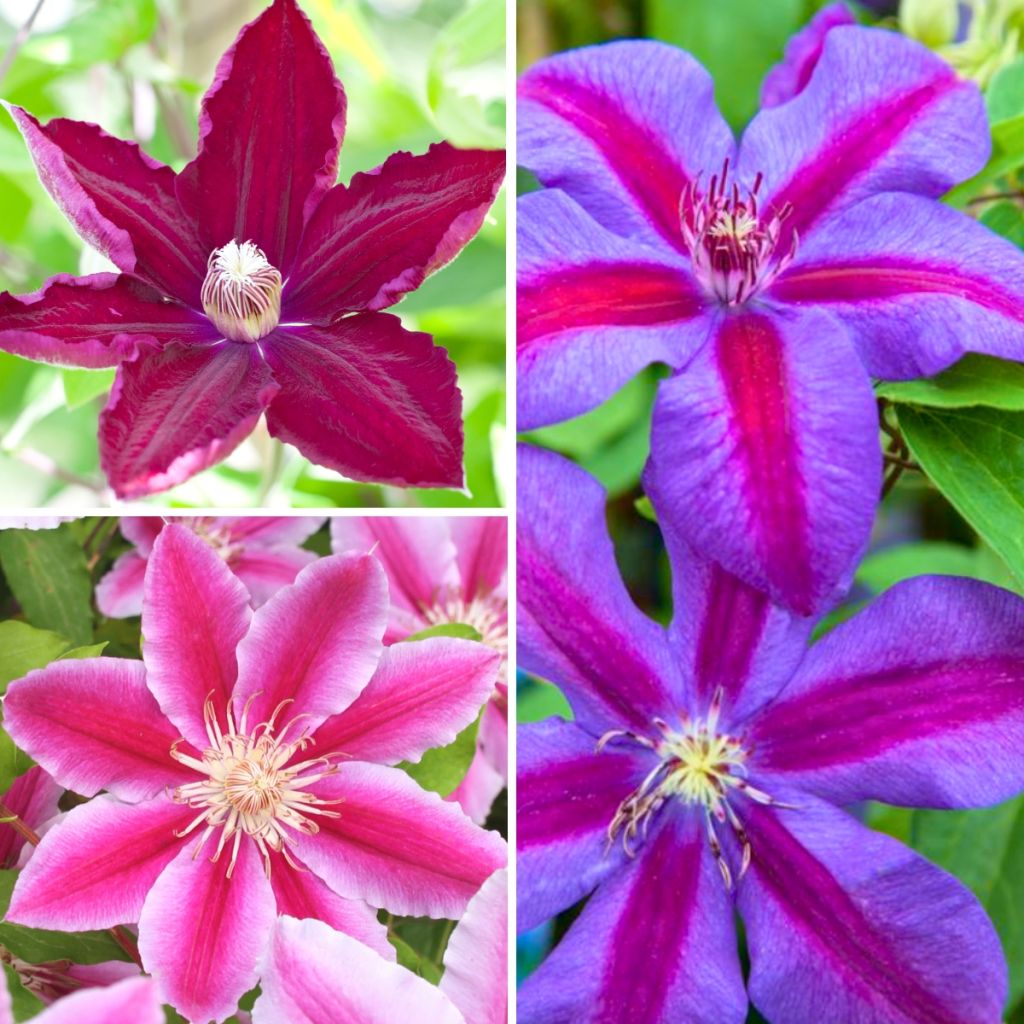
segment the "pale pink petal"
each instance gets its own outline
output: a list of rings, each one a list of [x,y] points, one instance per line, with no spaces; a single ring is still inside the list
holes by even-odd
[[[147,559],[136,551],[130,551],[121,555],[115,562],[110,570],[97,584],[95,594],[97,607],[101,613],[109,618],[124,618],[140,615],[142,611],[144,578],[147,565]]]
[[[463,593],[468,601],[479,595],[497,592],[504,594],[508,556],[508,525],[506,516],[461,516],[448,518],[449,527],[456,548]]]
[[[237,714],[252,700],[248,720],[252,725],[268,721],[282,702],[291,701],[282,713],[284,722],[302,713],[305,726],[314,730],[324,719],[347,708],[370,680],[379,659],[387,612],[387,590],[385,577],[377,561],[362,554],[324,557],[303,569],[292,586],[281,590],[253,615],[252,627],[238,648],[239,679],[233,696]]]
[[[227,527],[232,540],[268,547],[289,546],[300,546],[324,525],[326,517],[303,515],[268,517],[249,516],[241,517],[222,517],[215,521]]]
[[[123,536],[135,545],[141,555],[147,556],[152,550],[155,542],[165,523],[164,517],[156,515],[124,517],[120,520],[120,530]]]
[[[464,915],[451,935],[444,957],[445,971],[439,987],[460,1010],[467,1024],[506,1024],[508,1017],[508,890],[507,869],[502,869],[491,876],[471,901]]]
[[[157,994],[156,986],[151,978],[136,977],[121,981],[107,988],[94,988],[74,993],[63,998],[33,1019],[38,1024],[137,1024],[163,1024],[165,1016]]]
[[[378,920],[376,911],[363,901],[343,898],[335,893],[319,878],[293,857],[301,870],[294,869],[281,854],[271,854],[271,882],[276,900],[277,913],[301,919],[315,919],[326,923],[336,930],[349,935],[368,946],[387,959],[396,960],[396,950],[387,940],[387,927]]]
[[[260,607],[284,586],[291,584],[304,567],[317,560],[318,556],[313,552],[296,547],[266,548],[255,545],[247,545],[239,556],[231,561],[231,570],[247,587],[254,607]]]
[[[332,930],[319,921],[282,917],[276,925],[269,956],[262,970],[261,993],[253,1009],[253,1024],[432,1024],[464,1024],[459,1011],[439,989],[407,969],[385,959],[348,936]]]
[[[192,1022],[221,1021],[233,1013],[241,996],[256,984],[258,965],[267,948],[275,916],[275,899],[258,850],[252,841],[244,836],[230,879],[226,876],[231,861],[229,849],[214,863],[208,846],[196,857],[190,841],[161,875],[145,900],[139,924],[139,948],[145,969],[155,977],[162,1001],[168,1002]]]
[[[14,781],[2,801],[9,812],[16,815],[30,828],[37,831],[42,824],[58,814],[58,802],[63,790],[40,765],[35,765]],[[25,844],[25,839],[12,827],[0,825],[0,867],[11,868],[17,864],[19,854]]]
[[[314,735],[319,752],[337,751],[357,760],[391,764],[404,760],[417,762],[425,750],[447,745],[474,720],[492,690],[495,673],[500,660],[498,653],[474,641],[438,637],[386,647],[373,678],[349,708],[326,721]]]
[[[339,818],[321,818],[319,834],[298,836],[295,848],[300,858],[334,890],[347,898],[359,898],[397,914],[458,918],[482,883],[508,860],[505,844],[497,833],[477,828],[456,805],[446,803],[435,793],[423,791],[408,775],[398,769],[356,762],[342,766],[340,772],[309,788],[321,799],[338,800]]]
[[[80,983],[81,987],[107,987],[127,978],[136,977],[140,974],[140,967],[134,963],[123,961],[108,961],[96,964],[80,964],[74,963],[69,966],[66,973],[71,978]]]
[[[105,795],[72,809],[48,831],[22,871],[15,886],[6,920],[33,927],[74,931],[103,928],[138,920],[147,893],[161,872],[183,846],[177,834],[196,814],[162,796],[138,805],[127,805]]]
[[[506,786],[505,777],[494,769],[478,746],[472,761],[463,779],[455,790],[446,797],[447,801],[457,803],[468,817],[478,824],[482,824],[487,820],[494,800]]]
[[[209,745],[203,718],[204,703],[211,698],[224,726],[223,716],[237,675],[236,648],[249,627],[251,616],[248,592],[213,549],[193,532],[180,525],[169,525],[160,533],[149,560],[143,608],[143,656],[147,669],[147,682],[161,707],[185,737],[202,750]]]
[[[192,774],[170,756],[171,746],[181,738],[146,686],[146,673],[142,662],[128,659],[102,658],[59,660],[10,684],[4,703],[4,725],[14,741],[66,788],[89,797],[105,789],[126,800],[143,799],[180,784]]]

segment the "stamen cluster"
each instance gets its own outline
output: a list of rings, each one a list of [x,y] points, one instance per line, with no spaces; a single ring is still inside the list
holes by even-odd
[[[213,251],[209,257],[207,274],[201,292],[201,300],[207,316],[230,340],[255,342],[269,334],[277,325],[280,318],[282,279],[280,272],[269,263],[263,251],[250,241],[239,244],[233,240],[224,246]]]
[[[768,283],[791,263],[796,254],[797,234],[792,231],[790,248],[781,256],[777,252],[783,224],[792,211],[789,204],[767,214],[760,210],[757,197],[762,183],[762,174],[758,174],[751,188],[742,190],[736,182],[729,182],[729,162],[726,158],[720,174],[712,176],[707,191],[701,193],[699,179],[689,186],[680,200],[680,219],[682,235],[691,257],[695,274],[705,287],[721,301],[729,305],[739,305]]]
[[[500,652],[504,661],[507,657],[508,645],[508,631],[505,601],[491,594],[479,595],[468,602],[461,593],[449,593],[438,598],[435,604],[423,609],[423,617],[431,626],[449,623],[461,623],[473,627],[480,636],[482,643]]]

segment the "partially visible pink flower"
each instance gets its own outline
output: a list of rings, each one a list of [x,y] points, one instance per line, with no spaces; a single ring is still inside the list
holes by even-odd
[[[44,824],[59,814],[58,802],[63,790],[42,767],[36,765],[14,780],[3,799],[5,808],[20,819],[24,824],[37,833]],[[27,841],[18,831],[7,824],[0,824],[0,868],[11,869],[17,866]]]
[[[48,1005],[72,993],[88,988],[106,988],[126,979],[140,977],[140,969],[136,964],[124,961],[109,961],[96,964],[79,964],[66,960],[33,963],[25,961],[6,951],[1,951],[0,959],[17,973],[24,988]]]
[[[193,1021],[223,1020],[258,979],[258,969],[278,914],[323,920],[391,958],[395,954],[372,907],[421,916],[458,917],[488,876],[506,862],[505,844],[391,766],[449,741],[471,721],[492,686],[499,657],[479,644],[442,637],[384,650],[381,644],[388,608],[386,580],[378,562],[363,554],[320,558],[254,613],[245,588],[210,547],[188,530],[172,523],[162,530],[149,557],[142,614],[143,662],[106,658],[56,662],[11,684],[4,702],[4,721],[12,737],[68,788],[94,799],[72,810],[45,836],[15,885],[7,920],[33,927],[82,930],[138,921],[142,964],[157,981],[159,995]]]
[[[507,783],[507,739],[508,723],[507,670],[508,627],[507,614],[507,519],[496,517],[399,517],[333,518],[331,526],[334,551],[372,551],[385,567],[390,582],[391,612],[385,643],[392,643],[429,628],[446,623],[464,623],[476,629],[483,642],[501,653],[501,665],[493,696],[484,711],[478,731],[476,755],[462,783],[449,798],[457,801],[475,822],[485,821],[493,801]]]
[[[65,997],[32,1019],[35,1024],[164,1024],[165,1017],[153,979],[138,977],[120,982],[104,989],[94,989],[78,992]],[[12,1024],[15,1020],[5,979],[0,971],[0,1024]]]
[[[262,605],[282,587],[292,582],[300,570],[317,558],[315,554],[299,546],[323,525],[325,517],[150,517],[124,517],[121,521],[121,533],[137,547],[118,558],[111,569],[99,582],[96,589],[97,606],[106,617],[121,618],[142,614],[144,572],[155,541],[166,522],[174,522],[189,528],[211,546],[248,588],[254,608]]]
[[[337,1024],[358,1021],[362,1024],[504,1024],[507,1020],[507,872],[497,871],[476,894],[452,935],[445,956],[445,974],[437,988],[398,964],[384,959],[366,947],[314,920],[300,922],[286,915],[278,921],[262,977],[262,991],[253,1009],[253,1024]]]

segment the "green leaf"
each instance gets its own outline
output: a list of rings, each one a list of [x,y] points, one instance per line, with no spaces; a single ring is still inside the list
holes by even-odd
[[[7,988],[10,994],[14,1020],[19,1022],[28,1020],[35,1016],[43,1009],[44,1005],[40,999],[25,988],[19,976],[12,966],[5,963],[3,967]]]
[[[95,398],[108,393],[114,381],[115,370],[97,370],[63,369],[61,373],[66,401],[69,408],[76,408],[85,404]]]
[[[957,510],[1004,560],[1017,578],[1024,581],[1024,474],[1024,414],[982,407],[939,410],[921,407],[901,406],[898,411],[899,423],[913,455],[931,479]]]
[[[972,548],[950,542],[929,541],[901,545],[875,553],[864,559],[857,571],[856,581],[875,593],[881,593],[898,582],[923,574],[958,576],[978,579],[1005,587],[1013,583],[1005,567],[987,548]]]
[[[126,954],[107,931],[74,932],[58,932],[15,925],[5,920],[0,922],[0,943],[18,957],[30,963],[41,963],[46,961],[68,959],[79,964],[95,964],[113,960],[128,960]],[[15,870],[0,871],[0,911],[5,916],[18,874]]]
[[[646,495],[643,495],[634,501],[634,506],[639,515],[652,522],[657,523],[657,516],[652,503]]]
[[[442,976],[442,969],[432,962],[430,958],[418,952],[412,945],[399,935],[393,933],[389,934],[389,940],[396,950],[398,963],[409,970],[433,984],[438,984]]]
[[[458,734],[454,741],[446,746],[426,751],[418,763],[401,762],[398,766],[414,779],[425,789],[447,796],[457,787],[464,777],[475,754],[477,732],[479,718]]]
[[[20,621],[9,620],[0,622],[0,693],[5,692],[7,684],[35,669],[42,668],[72,648],[67,640],[53,632],[36,628]]]
[[[534,722],[555,716],[570,720],[574,718],[570,705],[560,690],[550,683],[532,679],[520,687],[517,696],[517,720],[522,723]]]
[[[1000,936],[1010,969],[1010,1005],[1015,1004],[1024,994],[1024,892],[1024,798],[1019,797],[996,807],[966,811],[919,810],[914,812],[911,825],[912,846],[924,857],[951,872],[971,889],[985,908]]]
[[[944,408],[963,408],[982,405],[1014,411],[1024,411],[1024,365],[974,353],[966,355],[954,365],[936,376],[910,381],[880,383],[876,388],[876,395],[898,403]]]
[[[423,630],[404,638],[401,642],[412,642],[434,637],[451,637],[476,641],[482,641],[481,634],[472,626],[462,623],[442,623]]]
[[[54,631],[78,646],[92,642],[93,619],[91,606],[92,586],[84,552],[65,525],[53,530],[0,530],[0,563],[12,591],[31,625]]]
[[[989,205],[980,218],[981,222],[995,232],[1019,247],[1024,249],[1024,210],[1014,203],[1008,200],[999,200]]]

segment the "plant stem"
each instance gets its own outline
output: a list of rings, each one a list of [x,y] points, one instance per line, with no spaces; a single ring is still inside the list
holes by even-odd
[[[28,18],[17,32],[15,37],[0,63],[0,82],[6,76],[18,53],[30,37],[34,23],[44,4],[45,0],[38,0]]]

